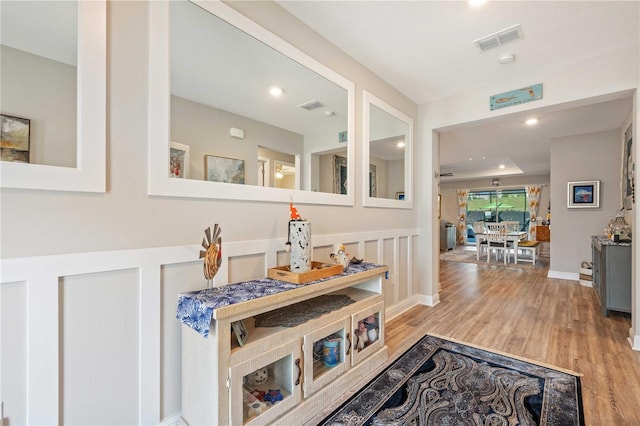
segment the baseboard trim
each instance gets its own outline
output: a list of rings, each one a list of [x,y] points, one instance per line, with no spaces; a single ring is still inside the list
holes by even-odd
[[[405,312],[413,307],[417,305],[424,305],[432,307],[439,303],[439,293],[434,296],[430,296],[419,294],[414,295],[391,307],[385,310],[385,314],[387,321]]]
[[[640,335],[636,334],[633,328],[629,328],[629,335],[628,340],[631,346],[632,350],[639,351],[640,351]]]
[[[187,426],[187,424],[181,416],[181,411],[180,411],[161,420],[162,421],[158,424],[161,426]]]
[[[549,270],[547,276],[549,278],[562,279],[566,280],[579,281],[579,274],[577,273],[566,272],[560,271],[555,271]]]
[[[417,302],[416,303],[432,307],[436,305],[440,302],[439,295],[439,293],[437,293],[433,296],[424,295],[420,294],[412,296],[411,300],[415,300]]]
[[[582,286],[589,287],[593,287],[593,285],[592,281],[580,279],[579,282]]]
[[[400,302],[390,307],[385,310],[385,315],[387,320],[391,319],[401,314],[410,309],[418,304],[415,300],[411,297]]]

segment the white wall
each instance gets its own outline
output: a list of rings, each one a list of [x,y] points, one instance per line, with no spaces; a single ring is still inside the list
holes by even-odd
[[[388,189],[387,198],[396,199],[396,193],[405,191],[404,182],[405,171],[404,164],[404,160],[396,160],[387,162],[388,168]]]
[[[622,207],[620,189],[622,146],[619,129],[608,131],[553,139],[551,143],[551,199],[552,211],[551,242],[550,246],[551,254],[549,276],[561,278],[577,279],[581,262],[591,260],[591,235],[603,235],[603,229]],[[600,207],[583,209],[567,208],[567,182],[586,180],[600,180]]]
[[[148,5],[145,1],[108,2],[107,191],[101,194],[5,189],[0,191],[0,245],[2,252],[2,279],[0,289],[0,400],[4,401],[4,424],[53,424],[57,423],[110,424],[157,423],[180,410],[180,323],[174,318],[178,292],[205,286],[198,251],[204,228],[220,223],[226,256],[232,256],[218,275],[217,284],[265,275],[265,269],[287,260],[276,253],[284,247],[289,216],[288,203],[267,203],[149,196],[147,192],[148,87]],[[360,159],[356,159],[355,206],[297,205],[302,215],[313,223],[314,256],[325,259],[333,242],[344,242],[353,255],[391,266],[390,280],[384,284],[390,314],[423,300],[414,287],[417,211],[362,207]],[[417,106],[272,2],[237,2],[232,5],[356,84],[355,144],[362,144],[362,89],[369,91],[415,120]],[[78,345],[89,343],[85,352]]]
[[[578,105],[634,94],[634,137],[637,141],[637,127],[640,111],[636,90],[640,84],[640,70],[639,66],[640,48],[635,47],[571,64],[563,64],[555,67],[551,66],[544,72],[530,75],[522,74],[505,79],[498,84],[475,91],[437,100],[420,106],[418,127],[420,143],[417,150],[417,161],[422,167],[416,170],[420,202],[416,203],[419,213],[419,227],[422,235],[437,236],[437,197],[440,182],[433,175],[438,169],[438,130],[444,130],[448,127],[524,111],[563,105]],[[544,99],[538,101],[493,111],[489,110],[488,99],[492,95],[537,82],[544,84]],[[436,237],[418,246],[418,256],[431,258],[433,260],[418,271],[418,276],[422,277],[420,292],[429,295],[436,293],[438,277],[437,259],[438,255],[438,242]],[[635,305],[632,309],[632,327],[630,331],[630,339],[635,348],[640,350],[640,278],[633,267],[633,292]],[[634,264],[640,260],[640,251],[634,249]],[[635,214],[634,219],[636,228],[640,223],[640,218]],[[634,144],[637,163],[638,144]],[[556,224],[552,212],[552,228]],[[634,239],[634,248],[638,243],[638,239]]]
[[[171,96],[171,140],[190,146],[191,150],[191,161],[188,178],[201,180],[205,178],[205,156],[210,155],[243,160],[245,169],[245,184],[258,185],[257,166],[258,150],[260,146],[294,154],[303,155],[303,137],[299,134],[263,123],[225,111],[188,100],[180,97]],[[240,139],[230,137],[230,131],[232,127],[244,130],[246,138]]]
[[[2,85],[0,89],[0,105],[2,114],[10,115],[30,119],[30,163],[67,167],[76,167],[76,67],[2,45],[0,53],[0,70]]]

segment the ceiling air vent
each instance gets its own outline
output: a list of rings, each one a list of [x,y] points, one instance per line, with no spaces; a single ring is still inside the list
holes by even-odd
[[[511,41],[524,38],[521,26],[518,24],[513,26],[476,40],[472,42],[483,51],[495,48]]]
[[[310,111],[323,106],[323,104],[319,101],[314,99],[314,100],[309,101],[299,105],[297,106],[299,107]]]

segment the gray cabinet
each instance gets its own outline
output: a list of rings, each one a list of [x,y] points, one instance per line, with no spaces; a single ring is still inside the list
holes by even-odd
[[[440,230],[440,250],[445,251],[454,249],[456,245],[456,227],[452,224],[445,223],[441,223]]]
[[[615,243],[603,237],[592,237],[593,286],[601,305],[603,315],[607,316],[609,311],[631,312],[631,243]]]

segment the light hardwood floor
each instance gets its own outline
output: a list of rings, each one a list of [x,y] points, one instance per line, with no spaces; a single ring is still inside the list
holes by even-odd
[[[546,278],[547,268],[520,269],[509,267],[440,261],[440,303],[433,307],[416,306],[386,323],[386,342],[393,360],[425,334],[429,333],[466,343],[582,374],[582,393],[586,425],[640,425],[640,352],[632,351],[627,340],[631,323],[628,315],[614,313],[604,318],[592,288],[584,287],[573,281]]]

